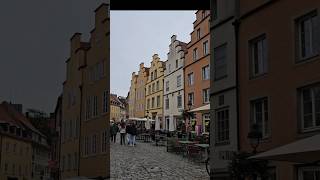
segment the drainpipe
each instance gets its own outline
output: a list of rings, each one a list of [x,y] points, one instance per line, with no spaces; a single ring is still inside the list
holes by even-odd
[[[79,138],[78,136],[79,140],[79,144],[78,159],[78,176],[80,176],[80,166],[81,150],[81,131],[82,115],[81,117],[82,113],[82,108],[83,92],[83,86],[81,85],[79,86],[80,92],[80,111],[79,115],[80,113],[79,120],[79,127],[78,132]]]
[[[237,120],[237,149],[239,152],[240,148],[240,126],[239,107],[240,109],[239,98],[240,98],[239,95],[239,49],[238,51],[239,45],[239,29],[240,21],[238,18],[233,22],[235,33],[235,55],[236,73],[236,102]]]

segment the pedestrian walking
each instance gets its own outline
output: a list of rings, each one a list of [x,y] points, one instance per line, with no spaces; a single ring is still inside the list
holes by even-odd
[[[133,139],[132,132],[132,122],[130,122],[126,128],[127,128],[127,133],[128,141],[128,145],[131,146],[132,144]]]
[[[120,144],[123,145],[121,144],[125,145],[125,141],[126,131],[126,126],[124,122],[122,121],[124,120],[121,120],[120,127]]]
[[[117,125],[115,124],[117,123],[112,122],[111,129],[111,134],[110,132],[111,136],[112,139],[110,140],[113,141],[115,144],[116,140],[116,137],[119,130]]]
[[[137,133],[137,129],[135,124],[132,124],[131,129],[131,134],[132,138],[131,136],[132,140],[131,142],[132,146],[134,146],[137,144],[135,142]]]

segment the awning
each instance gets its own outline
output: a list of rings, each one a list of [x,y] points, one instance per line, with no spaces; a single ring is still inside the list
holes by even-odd
[[[206,104],[206,105],[193,109],[188,112],[209,112],[210,110],[210,104]]]
[[[320,134],[293,142],[270,150],[250,157],[250,159],[262,159],[266,160],[283,161],[301,163],[313,163],[319,161],[320,161]]]

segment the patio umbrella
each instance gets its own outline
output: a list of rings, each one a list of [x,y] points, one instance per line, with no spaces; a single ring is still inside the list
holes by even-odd
[[[171,131],[171,132],[175,130],[174,125],[174,123],[173,116],[170,116],[169,123],[169,131]]]
[[[149,130],[150,128],[150,124],[149,117],[147,117],[147,120],[145,122],[145,126],[146,130]]]
[[[320,161],[320,134],[299,140],[270,150],[250,157],[250,159],[261,159],[279,161],[283,161],[301,163],[311,163],[315,162]]]
[[[160,122],[157,114],[155,121],[156,119],[155,124],[155,130],[157,130],[155,131],[160,130]]]

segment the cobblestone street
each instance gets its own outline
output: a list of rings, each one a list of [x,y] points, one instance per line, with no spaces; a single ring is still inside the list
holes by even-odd
[[[111,180],[120,179],[132,179],[136,180],[141,179],[176,180],[182,179],[191,180],[203,180],[210,179],[206,171],[204,164],[199,164],[193,163],[182,157],[182,156],[171,153],[166,152],[166,147],[162,146],[155,146],[151,143],[143,143],[138,141],[136,147],[126,146],[121,146],[119,143],[119,135],[117,136],[117,144],[111,143],[110,147],[111,151],[111,160],[110,164],[111,170]]]

